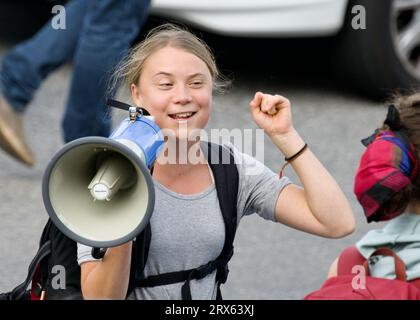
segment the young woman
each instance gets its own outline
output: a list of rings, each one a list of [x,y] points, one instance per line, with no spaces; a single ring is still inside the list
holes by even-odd
[[[354,231],[355,222],[351,208],[339,186],[310,150],[293,126],[290,101],[282,96],[257,92],[249,105],[253,118],[259,127],[263,129],[279,150],[279,162],[282,154],[287,158],[295,156],[290,162],[302,182],[303,188],[294,185],[285,177],[279,178],[275,173],[253,158],[233,148],[239,175],[239,185],[237,207],[238,222],[243,216],[256,212],[262,217],[313,234],[330,238],[340,238]],[[206,44],[189,32],[172,25],[165,25],[153,30],[142,43],[135,47],[122,65],[121,72],[130,87],[133,101],[136,105],[145,107],[155,118],[156,122],[162,130],[171,131],[175,137],[174,148],[193,131],[203,129],[207,123],[211,113],[213,91],[220,85],[220,76],[213,57]],[[145,271],[147,276],[195,268],[215,259],[221,251],[224,241],[224,225],[211,171],[206,161],[199,163],[163,163],[160,154],[156,162],[153,173],[156,193],[155,209],[151,219],[152,237]],[[124,299],[127,294],[132,246],[131,242],[109,249],[102,260],[94,260],[90,254],[90,248],[79,245],[78,259],[82,272],[81,284],[84,297],[88,299],[97,298]],[[129,296],[136,299],[180,299],[182,282],[169,285],[135,289]],[[215,272],[200,280],[191,281],[192,299],[214,299],[216,295]],[[247,169],[256,166],[261,169],[260,174],[248,174]],[[188,149],[194,145],[188,142]],[[182,156],[178,152],[177,159]]]

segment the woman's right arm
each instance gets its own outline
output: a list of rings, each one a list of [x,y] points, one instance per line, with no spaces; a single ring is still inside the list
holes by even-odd
[[[122,300],[126,298],[128,288],[131,262],[132,244],[131,241],[120,246],[108,248],[106,253],[102,260],[97,262],[86,262],[81,264],[81,286],[84,299],[113,299]]]

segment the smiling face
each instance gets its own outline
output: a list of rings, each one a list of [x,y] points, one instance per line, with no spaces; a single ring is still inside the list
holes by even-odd
[[[185,134],[189,134],[194,130],[204,128],[208,121],[211,111],[213,80],[210,72],[205,62],[195,55],[184,50],[168,46],[158,50],[149,56],[144,63],[138,84],[131,84],[131,90],[132,98],[136,105],[145,107],[155,118],[156,122],[160,128],[173,131],[177,138],[185,137]]]

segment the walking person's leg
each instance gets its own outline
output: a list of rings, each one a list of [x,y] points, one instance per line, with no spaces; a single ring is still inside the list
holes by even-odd
[[[108,136],[111,128],[111,115],[106,105],[106,97],[108,80],[114,68],[119,61],[127,52],[146,19],[151,0],[90,0],[75,55],[72,80],[63,123],[64,138],[66,142],[85,136]]]
[[[66,29],[54,29],[50,21],[44,25],[42,29],[31,38],[16,46],[7,53],[3,60],[0,73],[0,147],[17,159],[28,165],[32,165],[34,161],[32,153],[25,140],[22,120],[22,116],[28,105],[42,81],[50,72],[73,58],[76,48],[87,6],[87,0],[71,0],[66,7]]]

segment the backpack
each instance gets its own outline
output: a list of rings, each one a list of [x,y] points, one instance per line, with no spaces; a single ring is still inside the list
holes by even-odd
[[[185,270],[150,276],[146,278],[144,274],[150,243],[152,237],[150,223],[146,227],[133,241],[131,265],[127,296],[135,287],[151,287],[182,282],[182,300],[191,300],[190,281],[194,279],[199,280],[217,270],[216,276],[217,288],[217,299],[222,300],[220,285],[226,282],[229,271],[228,263],[233,254],[233,245],[237,224],[237,200],[239,177],[232,151],[223,146],[208,142],[203,142],[203,149],[215,179],[215,183],[220,206],[225,226],[225,240],[223,248],[220,254],[216,259],[194,269]],[[10,292],[0,294],[0,300],[33,300],[82,299],[80,269],[77,260],[77,243],[64,235],[49,219],[41,235],[39,249],[29,266],[26,279]],[[55,273],[54,266],[63,266],[65,271],[65,290],[53,285]],[[27,289],[30,283],[32,288]],[[215,163],[211,161],[218,158]],[[228,158],[229,162],[225,164]]]
[[[389,248],[379,248],[366,260],[354,245],[346,249],[340,254],[337,267],[337,276],[327,279],[320,289],[305,296],[304,300],[420,300],[420,278],[409,282],[406,279],[406,268],[404,262],[400,259],[396,253]],[[369,266],[368,261],[370,258],[379,255],[386,256],[390,256],[394,258],[396,279],[386,279],[373,277],[369,275]],[[363,266],[364,272],[364,283],[357,283],[356,278],[357,276],[360,280],[361,274],[354,273],[353,266]]]

